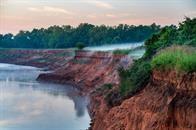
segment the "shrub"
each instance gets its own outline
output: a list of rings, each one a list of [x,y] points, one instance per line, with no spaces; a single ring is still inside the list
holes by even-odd
[[[151,64],[153,69],[169,70],[173,69],[177,71],[191,72],[196,71],[196,53],[195,48],[190,48],[183,46],[172,46],[172,47],[164,49],[153,58]]]
[[[126,70],[122,69],[119,70],[120,80],[121,78],[120,91],[121,95],[128,95],[126,94],[134,92],[136,91],[140,89],[141,89],[142,86],[149,81],[151,73],[151,66],[149,62],[143,59],[139,59],[141,60],[137,60],[130,69]]]
[[[129,75],[128,71],[125,70],[121,68],[120,70],[119,68],[120,82],[120,93],[122,96],[127,95],[128,92],[134,90],[134,87],[131,82],[128,73]]]
[[[76,47],[80,50],[82,50],[85,46],[85,44],[81,42],[78,42],[76,45]]]

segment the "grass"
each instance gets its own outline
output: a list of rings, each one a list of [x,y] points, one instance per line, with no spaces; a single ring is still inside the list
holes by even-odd
[[[118,50],[115,50],[114,49],[113,54],[118,55],[128,55],[129,54],[131,50],[129,49],[116,49]]]
[[[151,64],[153,69],[170,70],[175,70],[179,72],[183,71],[184,72],[195,72],[196,70],[196,53],[195,48],[192,48],[184,46],[173,46],[169,48],[167,48],[163,50],[159,53],[152,59]]]
[[[117,49],[113,51],[113,54],[118,55],[126,55],[131,54],[129,53],[139,50],[144,49],[146,48],[142,45],[143,46],[139,46],[135,48],[127,49]]]

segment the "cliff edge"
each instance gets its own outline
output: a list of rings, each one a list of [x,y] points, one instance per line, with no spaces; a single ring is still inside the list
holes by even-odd
[[[108,52],[100,52],[80,51],[76,51],[74,58],[69,61],[63,66],[55,70],[54,72],[50,73],[40,74],[38,78],[37,79],[41,81],[46,81],[64,84],[71,84],[76,86],[83,91],[88,92],[92,91],[93,90],[98,87],[100,87],[105,84],[109,83],[113,85],[118,85],[120,81],[119,80],[118,70],[119,66],[121,66],[125,68],[129,66],[132,62],[132,60],[130,57],[123,55],[113,55],[112,53]]]
[[[105,101],[101,97],[105,95],[100,95],[92,96],[93,101],[91,111],[94,115],[93,116],[91,129],[94,130],[156,130],[192,130],[196,129],[196,73],[178,73],[174,71],[163,72],[154,70],[153,72],[151,81],[142,90],[131,97],[123,101],[121,105],[110,108],[107,106]]]

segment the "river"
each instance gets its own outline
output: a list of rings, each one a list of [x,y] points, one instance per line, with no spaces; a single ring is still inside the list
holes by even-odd
[[[87,110],[88,98],[79,94],[77,90],[70,86],[60,85],[54,84],[40,83],[36,81],[36,77],[42,72],[40,69],[32,67],[15,65],[5,64],[0,64],[0,130],[86,130],[89,126],[90,118]]]

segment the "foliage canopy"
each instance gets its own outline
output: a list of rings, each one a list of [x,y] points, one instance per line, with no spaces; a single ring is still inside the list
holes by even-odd
[[[73,27],[69,25],[61,26],[52,26],[46,29],[43,28],[39,29],[34,29],[31,31],[21,31],[17,34],[14,36],[15,35],[8,33],[10,34],[1,35],[0,33],[0,47],[5,48],[63,48],[76,47],[77,42],[81,42],[85,44],[85,46],[91,46],[107,44],[119,43],[136,42],[140,42],[145,40],[149,38],[154,33],[159,31],[161,26],[154,24],[147,26],[142,25],[136,26],[131,25],[121,24],[117,26],[107,26],[103,25],[97,26],[91,24],[85,23],[83,23],[76,27]]]

